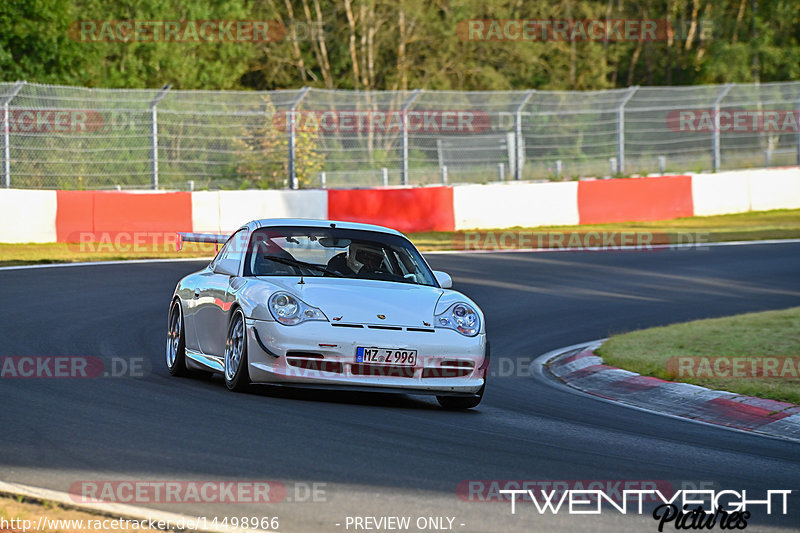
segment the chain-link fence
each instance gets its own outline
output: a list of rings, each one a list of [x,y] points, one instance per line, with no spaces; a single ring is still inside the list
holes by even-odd
[[[800,164],[800,82],[742,85],[675,87],[641,87],[593,92],[535,91],[492,92],[410,91],[361,92],[312,89],[257,92],[150,90],[116,90],[17,83],[0,83],[2,114],[2,183],[3,187],[78,189],[123,188],[204,189],[311,187],[342,187],[544,179],[559,180],[596,176],[698,171]]]

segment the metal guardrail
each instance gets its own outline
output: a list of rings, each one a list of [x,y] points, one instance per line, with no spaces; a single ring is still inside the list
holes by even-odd
[[[432,91],[343,91],[306,88],[281,91],[176,91],[167,86],[153,90],[92,89],[16,82],[0,84],[2,115],[2,187],[74,189],[190,189],[348,187],[547,179],[558,180],[589,176],[708,171],[776,165],[800,165],[800,82],[678,87],[646,87],[580,92],[535,90],[484,92]],[[741,129],[731,122],[742,118]],[[764,116],[775,113],[773,124]]]

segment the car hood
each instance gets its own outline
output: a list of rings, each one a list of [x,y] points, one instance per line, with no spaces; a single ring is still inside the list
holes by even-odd
[[[410,284],[370,280],[332,278],[322,277],[306,277],[303,284],[298,284],[296,277],[292,278],[260,277],[259,280],[265,281],[297,296],[309,305],[320,309],[332,323],[353,324],[372,324],[414,327],[432,326],[436,305],[444,291],[440,288]]]

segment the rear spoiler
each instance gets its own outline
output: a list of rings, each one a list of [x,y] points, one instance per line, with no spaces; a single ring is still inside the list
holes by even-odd
[[[216,245],[215,250],[219,244],[224,244],[228,239],[230,235],[225,235],[201,233],[195,233],[177,232],[178,236],[176,242],[176,251],[181,251],[184,242],[190,242],[213,243]]]

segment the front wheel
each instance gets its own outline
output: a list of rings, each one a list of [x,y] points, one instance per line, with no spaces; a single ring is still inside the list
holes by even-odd
[[[239,309],[235,309],[229,325],[226,341],[224,360],[224,376],[226,385],[229,390],[240,392],[246,391],[250,383],[249,377],[247,357],[246,327],[243,312]]]
[[[185,357],[185,338],[184,325],[180,300],[176,299],[170,309],[168,324],[168,330],[166,344],[166,361],[168,369],[171,375],[176,376],[184,376],[188,373],[186,368]]]

